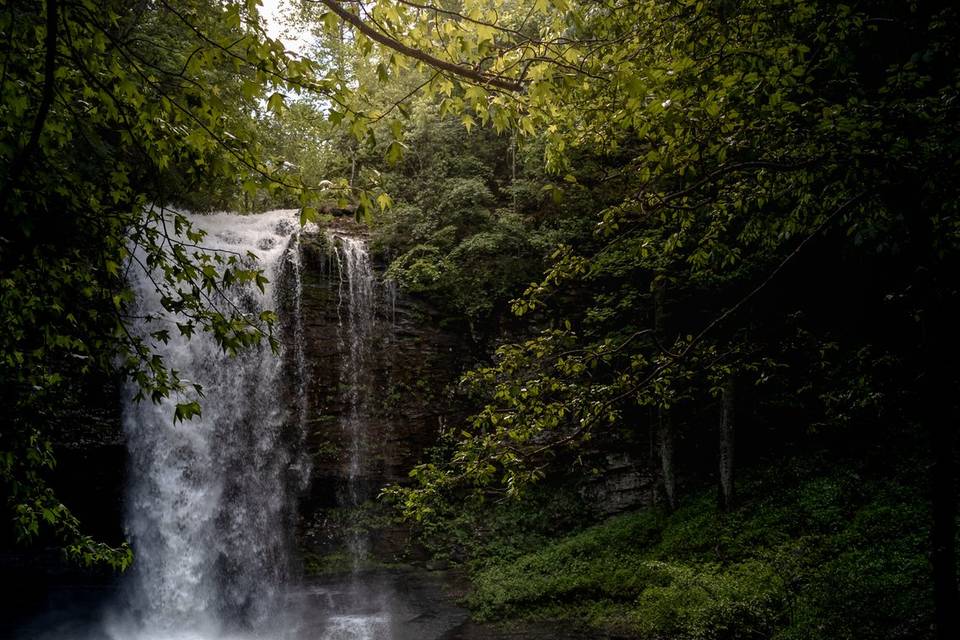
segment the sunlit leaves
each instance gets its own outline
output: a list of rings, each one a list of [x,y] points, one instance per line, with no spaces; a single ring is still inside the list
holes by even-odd
[[[284,102],[283,95],[278,92],[274,92],[270,97],[267,102],[267,108],[275,113],[279,113],[283,110]]]

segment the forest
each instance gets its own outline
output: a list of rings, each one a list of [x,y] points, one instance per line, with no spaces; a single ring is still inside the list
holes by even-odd
[[[854,640],[960,637],[957,328],[960,322],[960,8],[942,0],[285,0],[3,0],[0,13],[0,472],[4,513],[0,565],[13,578],[0,593],[0,637],[76,640],[191,639],[350,640],[546,638]],[[64,604],[63,585],[78,585],[132,614],[130,627],[84,619],[84,627],[30,625]],[[437,578],[457,585],[428,598],[467,620],[450,631],[413,631],[388,593],[413,591]],[[293,585],[318,584],[350,602],[314,627],[281,596]],[[212,540],[216,549],[151,592],[151,571],[169,571],[171,557]],[[172,482],[179,485],[165,515],[143,522]],[[124,452],[99,463],[100,440]],[[174,464],[137,481],[137,468]],[[208,522],[200,534],[183,535],[198,518]]]

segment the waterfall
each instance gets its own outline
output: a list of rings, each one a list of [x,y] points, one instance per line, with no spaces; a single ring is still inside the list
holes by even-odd
[[[300,302],[299,228],[294,211],[279,211],[253,216],[223,214],[190,217],[194,225],[207,231],[204,248],[244,257],[251,251],[270,280],[262,292],[253,286],[236,287],[225,301],[255,315],[263,308],[286,308],[281,353],[275,353],[265,344],[234,357],[226,356],[211,336],[198,332],[189,339],[181,337],[163,313],[160,297],[149,273],[131,270],[138,306],[129,330],[151,342],[150,333],[170,328],[170,341],[154,345],[168,366],[178,371],[182,379],[203,385],[202,417],[174,425],[174,397],[155,404],[131,400],[136,389],[128,388],[122,414],[130,456],[126,525],[136,556],[123,590],[123,603],[109,616],[108,631],[116,640],[136,638],[191,639],[228,637],[284,637],[278,630],[291,627],[283,618],[285,589],[290,577],[290,549],[295,513],[294,494],[305,484],[307,464],[298,452],[306,404],[304,384],[306,370]]]
[[[381,601],[383,594],[372,594],[357,577],[370,550],[369,543],[360,518],[364,502],[370,498],[367,478],[370,474],[369,463],[369,445],[366,434],[366,420],[370,409],[367,400],[374,391],[372,382],[373,344],[381,291],[365,241],[360,238],[339,234],[330,234],[329,239],[333,252],[338,280],[338,340],[341,353],[341,372],[343,411],[340,422],[344,432],[347,454],[344,472],[345,488],[339,497],[341,506],[349,512],[347,542],[353,573],[348,611],[332,617],[323,640],[385,640],[391,637],[390,620]]]
[[[366,532],[370,504],[386,471],[386,447],[397,444],[385,420],[395,379],[390,367],[398,353],[382,353],[404,345],[397,322],[397,287],[377,276],[364,236],[348,231],[353,225],[338,223],[322,238],[313,224],[301,232],[295,211],[276,211],[258,215],[188,215],[194,227],[205,230],[204,249],[262,269],[270,281],[263,289],[237,284],[213,300],[257,317],[264,308],[276,309],[281,348],[277,354],[265,344],[228,357],[211,336],[198,332],[188,339],[180,336],[175,323],[183,320],[165,312],[151,273],[130,269],[130,286],[136,298],[125,329],[147,341],[186,385],[202,385],[202,416],[174,424],[175,405],[192,397],[135,402],[136,387],[124,389],[122,420],[129,452],[125,528],[135,554],[134,565],[115,583],[87,591],[70,584],[50,591],[50,609],[14,627],[16,640],[386,640],[443,638],[466,619],[466,612],[450,603],[442,577],[375,565],[372,540]],[[296,570],[294,540],[311,525],[298,514],[296,499],[300,494],[323,497],[324,521],[334,529],[328,539],[338,559],[341,539],[350,559],[347,568],[305,577]],[[324,448],[308,491],[310,467],[318,442],[338,444],[339,468]],[[190,238],[172,238],[188,251],[196,250]],[[148,256],[136,248],[134,263],[150,264]],[[168,330],[167,343],[153,335]]]
[[[363,501],[363,473],[367,447],[364,426],[371,343],[375,316],[375,279],[371,261],[364,242],[360,239],[336,234],[333,239],[339,277],[338,314],[338,338],[343,354],[341,369],[346,387],[344,395],[346,412],[341,422],[346,434],[348,446],[347,464],[345,469],[346,491],[341,501],[346,508],[358,508]],[[354,571],[358,570],[367,552],[367,541],[358,527],[352,527],[347,537]]]

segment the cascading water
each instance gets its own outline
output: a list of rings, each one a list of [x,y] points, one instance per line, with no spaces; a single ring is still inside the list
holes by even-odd
[[[367,498],[364,480],[369,471],[366,467],[368,455],[365,426],[367,408],[366,399],[372,390],[370,383],[372,342],[378,307],[378,283],[364,239],[332,233],[329,237],[336,261],[338,278],[338,339],[343,356],[341,366],[345,411],[341,419],[347,450],[345,473],[345,490],[341,492],[340,503],[353,516],[348,524],[347,540],[352,569],[348,611],[332,617],[323,640],[386,640],[390,638],[390,620],[382,604],[376,601],[383,596],[370,592],[357,577],[368,552],[368,540],[357,519],[362,504]]]
[[[179,424],[173,422],[175,398],[158,403],[125,401],[123,419],[131,459],[126,524],[137,557],[124,589],[124,603],[108,616],[107,631],[118,640],[283,636],[296,625],[281,615],[289,609],[282,604],[290,572],[289,550],[297,485],[305,482],[306,463],[294,455],[302,435],[302,422],[305,409],[303,335],[299,313],[294,313],[280,354],[263,345],[230,358],[209,335],[198,333],[188,340],[171,331],[169,343],[155,345],[169,367],[179,370],[181,378],[203,386],[202,417]],[[255,253],[270,282],[262,292],[252,287],[236,288],[225,301],[256,315],[261,309],[285,306],[296,312],[300,298],[299,231],[294,211],[278,211],[255,216],[219,215],[195,216],[192,223],[208,232],[204,247],[240,256]],[[138,318],[162,315],[161,298],[148,273],[139,272],[131,283],[139,301]],[[144,337],[161,328],[163,321],[143,319],[129,329]],[[294,385],[285,384],[284,362],[292,362],[298,379]],[[295,397],[283,396],[292,385]]]
[[[362,490],[363,466],[366,448],[364,425],[365,402],[367,395],[364,383],[368,370],[375,309],[375,279],[369,255],[362,240],[346,236],[333,236],[339,274],[338,337],[344,352],[342,367],[345,384],[346,414],[342,420],[349,447],[346,470],[346,492],[341,501],[346,508],[358,508],[363,500]],[[348,536],[351,559],[354,571],[358,570],[367,552],[367,541],[358,527],[352,527]]]

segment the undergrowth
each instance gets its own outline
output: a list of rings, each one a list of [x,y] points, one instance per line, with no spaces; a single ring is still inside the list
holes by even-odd
[[[779,640],[854,640],[930,637],[932,598],[927,557],[929,515],[926,500],[917,486],[891,479],[867,481],[848,468],[822,476],[783,468],[757,474],[741,485],[740,507],[729,513],[717,512],[714,491],[704,491],[672,514],[651,510],[627,514],[560,538],[539,538],[539,550],[519,552],[506,535],[474,549],[473,572],[474,591],[467,602],[481,620],[530,619],[559,619],[630,637],[677,640],[773,638]],[[515,527],[513,537],[530,541]]]

